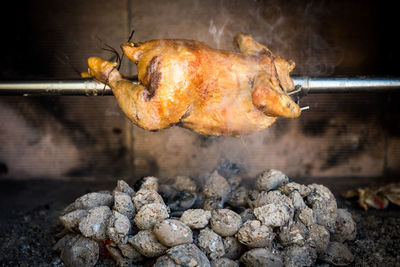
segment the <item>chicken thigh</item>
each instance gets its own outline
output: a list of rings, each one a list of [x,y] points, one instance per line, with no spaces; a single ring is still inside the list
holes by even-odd
[[[200,134],[211,135],[238,136],[251,133],[265,129],[275,122],[278,117],[295,118],[299,116],[301,112],[297,104],[286,93],[295,89],[289,74],[295,66],[294,62],[274,55],[268,48],[252,39],[250,35],[240,34],[235,37],[235,41],[241,53],[214,49],[202,42],[190,40],[154,40],[141,43],[128,42],[121,45],[124,54],[131,60],[137,64],[139,83],[133,83],[125,78],[117,71],[115,63],[103,60],[97,57],[88,58],[89,72],[95,79],[110,86],[122,110],[133,123],[147,130],[159,130],[167,128],[173,125],[178,125],[191,129]]]

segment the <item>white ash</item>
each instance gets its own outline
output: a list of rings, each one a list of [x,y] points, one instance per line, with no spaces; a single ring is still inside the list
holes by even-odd
[[[160,188],[160,194],[163,198],[168,207],[175,216],[180,216],[184,211],[193,207],[198,199],[198,193],[196,192],[182,191],[178,191],[174,186],[169,184],[167,185],[162,184],[159,188]]]
[[[238,188],[242,182],[242,178],[241,177],[237,175],[234,175],[227,178],[227,182],[228,182],[231,188],[231,190],[234,190]]]
[[[61,258],[65,265],[69,267],[78,266],[95,266],[96,263],[99,257],[99,248],[97,242],[91,239],[83,237],[78,237],[72,240],[69,244],[62,249],[61,254]]]
[[[308,186],[311,190],[310,194],[307,197],[307,201],[311,208],[312,208],[317,220],[317,223],[324,226],[330,231],[334,231],[335,224],[337,215],[337,206],[336,199],[328,188],[322,185],[312,184]]]
[[[168,211],[166,206],[164,205],[166,204],[156,202],[156,203],[147,204],[142,207],[136,215],[134,219],[134,221],[137,227],[142,230],[151,229],[152,229],[154,225],[160,222],[169,217]]]
[[[258,190],[249,190],[247,194],[247,198],[246,200],[248,205],[251,209],[255,208],[258,202],[259,197],[260,193]]]
[[[107,191],[103,191],[101,192],[95,192],[86,194],[82,196],[75,200],[74,205],[74,209],[85,209],[87,210],[96,207],[102,206],[106,206],[111,207],[113,204],[113,197],[111,193]]]
[[[234,207],[246,207],[247,203],[248,191],[244,186],[241,186],[232,191],[232,192],[227,202],[230,205]]]
[[[79,238],[79,235],[73,234],[67,234],[60,239],[59,239],[53,247],[52,249],[55,251],[60,252],[67,246],[69,246]]]
[[[160,185],[159,183],[159,188],[158,192],[163,198],[164,200],[164,194],[169,195],[174,195],[177,190],[171,183],[165,184],[167,183],[161,183]]]
[[[332,235],[335,241],[342,242],[355,240],[356,236],[356,224],[353,219],[352,216],[347,210],[343,209],[338,209],[337,212],[337,216],[335,224],[335,230]]]
[[[177,176],[172,180],[173,184],[162,184],[159,186],[160,190],[160,193],[164,199],[165,202],[170,210],[172,215],[176,216],[180,216],[184,211],[193,207],[199,200],[200,192],[197,192],[198,187],[194,180],[188,176]]]
[[[199,188],[197,193],[197,198],[195,204],[189,209],[193,209],[202,208],[204,202],[206,198],[202,192],[201,193],[202,189]]]
[[[132,200],[131,196],[129,194],[118,191],[113,191],[114,201],[113,210],[117,211],[122,214],[123,214],[128,217],[129,221],[133,219],[135,215],[135,209]]]
[[[241,185],[241,178],[236,175],[227,179],[215,172],[206,180],[205,187],[197,186],[195,180],[187,176],[178,176],[164,184],[159,184],[158,179],[154,177],[143,178],[141,189],[136,193],[126,182],[119,180],[112,194],[107,190],[84,195],[68,206],[60,215],[60,221],[66,234],[53,248],[61,254],[66,266],[79,265],[93,266],[99,255],[99,244],[104,242],[118,266],[136,266],[136,264],[147,264],[148,258],[158,258],[154,266],[237,266],[239,258],[244,266],[308,266],[323,261],[330,264],[343,265],[350,263],[353,256],[343,243],[355,240],[356,226],[350,213],[337,207],[335,198],[326,187],[314,184],[307,186],[287,181],[283,174],[278,183],[275,175],[269,176],[270,170],[257,178],[257,190],[250,190]],[[95,250],[87,252],[87,248]]]
[[[325,262],[337,266],[345,266],[353,262],[354,261],[354,257],[345,244],[344,244],[337,242],[331,242],[326,250],[324,254],[320,259]]]
[[[305,185],[299,184],[295,182],[290,182],[282,185],[277,188],[277,189],[286,195],[289,195],[291,192],[296,191],[300,193],[300,194],[303,198],[308,196],[312,190]]]
[[[153,266],[154,267],[178,267],[181,266],[177,264],[167,255],[163,255],[158,258]]]
[[[116,211],[113,211],[111,216],[109,217],[107,231],[107,235],[111,241],[117,244],[125,244],[127,243],[128,235],[131,231],[131,223],[128,217]]]
[[[305,244],[308,232],[306,227],[301,223],[295,222],[294,222],[286,226],[282,227],[278,236],[279,238],[280,244],[284,246],[297,245],[302,246]]]
[[[223,243],[225,252],[224,257],[227,258],[234,260],[238,259],[243,253],[245,249],[243,244],[240,243],[236,237],[232,236],[228,236],[228,237],[223,238]]]
[[[197,185],[195,181],[191,178],[188,176],[177,176],[174,178],[174,182],[173,186],[176,190],[180,191],[195,192],[197,191]]]
[[[284,205],[290,213],[290,217],[294,215],[294,206],[292,200],[287,196],[277,190],[273,190],[273,191],[266,192],[264,191],[259,194],[259,198],[257,200],[255,204],[255,208],[260,207],[264,205],[269,204]]]
[[[266,225],[262,225],[260,221],[256,220],[250,220],[245,222],[239,230],[237,234],[237,237],[240,243],[252,248],[255,247],[265,247],[270,245],[275,236],[271,227]]]
[[[267,191],[275,189],[282,184],[288,183],[289,179],[285,174],[278,170],[273,169],[269,169],[261,173],[256,179],[255,184],[255,188],[260,191]]]
[[[272,206],[285,206],[287,211],[288,212],[290,217],[292,217],[294,213],[294,206],[292,200],[287,196],[283,194],[280,191],[276,190],[275,190],[267,192],[268,191],[262,191],[258,193],[252,192],[252,193],[248,195],[248,203],[251,208],[256,209],[257,207],[261,207],[265,205],[272,204],[276,204]]]
[[[239,267],[239,263],[230,259],[223,257],[225,258],[220,258],[212,261],[211,264],[212,267]]]
[[[273,252],[266,248],[255,248],[250,250],[243,254],[240,260],[246,267],[260,266],[261,267],[281,267],[283,266],[283,262],[279,255],[274,254]]]
[[[140,187],[141,190],[151,190],[158,191],[159,187],[158,178],[151,176],[149,176],[142,179],[142,183]]]
[[[282,226],[288,222],[291,216],[290,215],[290,210],[285,205],[281,204],[268,204],[254,209],[254,213],[257,219],[267,226],[278,227]]]
[[[203,206],[202,206],[204,210],[208,210],[211,211],[216,209],[220,209],[223,208],[224,204],[225,204],[225,200],[221,197],[214,197],[212,198],[206,198],[204,201]]]
[[[299,192],[297,191],[292,191],[288,196],[291,200],[293,204],[294,210],[295,211],[304,207],[306,207],[306,205],[303,198]]]
[[[241,218],[243,223],[249,220],[256,220],[256,218],[254,214],[253,209],[246,209],[240,213]]]
[[[117,191],[128,194],[131,198],[132,197],[135,195],[135,191],[123,180],[119,180],[118,179],[116,189],[115,187],[114,191]]]
[[[60,216],[62,216],[75,210],[76,210],[75,203],[76,202],[74,202],[70,204],[66,207],[60,212]]]
[[[79,210],[75,210],[68,213],[59,217],[59,219],[63,226],[67,229],[72,232],[74,232],[78,230],[79,221],[88,214],[87,210],[77,209]]]
[[[328,246],[330,239],[330,234],[328,230],[324,227],[320,225],[314,224],[313,224],[308,227],[309,233],[308,244],[315,249],[318,254],[319,255],[323,254],[326,250]]]
[[[118,247],[124,257],[128,259],[132,262],[135,263],[139,263],[144,261],[144,257],[130,244],[129,243],[127,244],[118,244]]]
[[[139,212],[141,208],[145,205],[149,204],[158,203],[165,205],[165,204],[162,197],[161,196],[157,191],[153,190],[144,189],[140,189],[135,195],[132,199],[135,207],[136,211]]]
[[[172,199],[176,196],[178,192],[173,185],[169,184],[160,184],[159,187],[159,193],[165,201],[166,200],[167,200],[166,203],[168,202],[168,199]]]
[[[206,179],[203,192],[207,199],[208,198],[219,198],[217,197],[224,199],[227,197],[231,190],[231,188],[229,184],[225,178],[223,176],[219,175],[217,171],[215,171]]]
[[[293,246],[289,246],[284,248],[282,257],[284,261],[284,265],[288,267],[309,266],[313,265],[317,258],[317,255],[315,250],[307,246],[299,246],[295,245]]]
[[[220,235],[224,237],[229,236],[236,234],[240,227],[242,223],[242,221],[240,215],[231,210],[227,209],[219,209],[217,210],[213,210],[212,212],[212,216],[210,221],[210,225],[213,231]]]
[[[106,227],[108,220],[112,213],[108,206],[99,206],[101,207],[96,207],[89,210],[87,215],[80,220],[79,225],[79,229],[83,236],[93,238],[94,240],[101,241],[107,239],[106,232]]]
[[[198,244],[197,244],[202,251],[212,260],[222,257],[225,253],[223,242],[221,237],[212,230],[208,228],[204,228],[206,229],[201,230],[199,235],[198,238]]]
[[[134,236],[128,239],[128,242],[141,254],[146,257],[158,257],[164,254],[164,252],[168,249],[158,241],[152,230],[143,230],[141,231],[140,231]]]
[[[154,266],[164,267],[165,266],[199,266],[209,267],[211,266],[209,261],[205,254],[196,246],[193,244],[185,244],[179,245],[168,249],[165,255],[159,258]]]
[[[155,225],[153,231],[159,242],[168,247],[171,247],[179,245],[193,242],[193,238],[191,229],[187,225],[182,222],[178,220],[171,219],[167,219]]]
[[[297,211],[295,215],[296,220],[297,220],[303,223],[304,225],[309,226],[315,224],[316,224],[316,218],[312,209],[306,206]]]
[[[186,210],[194,206],[197,199],[197,194],[198,193],[194,192],[181,191],[176,194],[172,200],[173,201],[167,201],[168,207],[177,214],[181,214]]]
[[[127,266],[133,262],[129,259],[124,257],[121,252],[117,247],[111,246],[109,243],[108,245],[107,243],[106,248],[108,252],[114,260],[116,262],[117,266]]]
[[[180,219],[180,220],[191,228],[194,229],[199,229],[203,228],[207,226],[211,217],[211,212],[207,210],[199,209],[187,209],[182,215]]]

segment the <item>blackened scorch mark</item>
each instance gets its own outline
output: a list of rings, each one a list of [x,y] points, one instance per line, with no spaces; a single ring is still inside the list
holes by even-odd
[[[272,55],[270,51],[269,50],[267,51],[268,50],[264,48],[263,50],[262,48],[262,52],[261,50],[260,55],[266,55],[268,57],[272,57]]]
[[[254,86],[254,82],[255,78],[253,75],[253,77],[249,77],[248,80],[248,84],[250,87],[251,88],[255,87]]]
[[[148,78],[148,86],[147,84],[148,97],[149,99],[153,97],[156,91],[159,86],[161,80],[162,74],[159,70],[160,65],[161,63],[157,60],[159,56],[154,56],[149,63],[149,64],[146,69],[146,75]]]
[[[2,162],[0,162],[0,175],[6,175],[8,172],[8,168],[7,164],[6,164]]]
[[[360,138],[358,142],[347,142],[341,145],[337,146],[333,146],[328,149],[329,153],[324,164],[320,168],[320,170],[326,170],[344,163],[348,161],[350,158],[355,157],[359,155],[366,150],[368,143],[368,132],[362,132]]]
[[[329,126],[329,119],[328,117],[324,117],[315,120],[311,120],[306,122],[302,125],[302,130],[304,135],[309,136],[314,136],[312,137],[318,136],[322,136],[327,130]]]
[[[205,148],[212,146],[214,142],[214,140],[216,140],[219,138],[215,136],[198,135],[197,141],[198,139],[199,145],[200,147]]]

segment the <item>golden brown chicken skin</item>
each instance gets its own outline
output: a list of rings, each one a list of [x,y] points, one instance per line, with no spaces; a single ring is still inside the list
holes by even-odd
[[[251,133],[265,129],[275,122],[278,117],[295,118],[299,116],[301,112],[298,105],[285,93],[295,88],[289,74],[295,66],[294,62],[276,56],[266,47],[252,39],[249,35],[240,34],[235,37],[235,41],[241,53],[214,49],[201,42],[189,40],[154,40],[142,43],[126,43],[121,45],[125,55],[137,64],[139,84],[135,84],[123,78],[115,67],[115,63],[109,62],[96,57],[88,58],[89,72],[98,80],[110,86],[122,110],[134,124],[148,130],[158,130],[167,128],[173,125],[179,125],[205,135],[238,136]]]

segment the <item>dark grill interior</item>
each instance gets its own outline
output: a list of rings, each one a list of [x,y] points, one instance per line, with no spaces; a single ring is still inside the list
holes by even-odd
[[[357,258],[354,265],[378,263],[379,254],[387,267],[398,260],[399,208],[391,204],[386,211],[362,211],[355,202],[342,199],[339,194],[351,188],[397,182],[400,171],[400,111],[397,103],[400,93],[395,91],[384,93],[306,95],[301,104],[311,106],[298,120],[280,119],[277,124],[262,132],[238,138],[201,136],[177,126],[158,132],[147,132],[131,124],[122,113],[113,96],[84,97],[80,96],[28,97],[0,96],[0,226],[3,234],[0,240],[0,263],[5,266],[20,265],[57,265],[61,262],[51,250],[59,227],[56,223],[59,211],[79,196],[87,192],[112,188],[119,177],[133,184],[140,178],[149,175],[166,178],[178,175],[187,175],[201,179],[215,169],[228,173],[236,173],[245,178],[255,176],[266,168],[280,169],[294,180],[304,183],[316,182],[327,185],[335,194],[340,205],[352,211],[359,226],[359,239],[364,241],[350,248]],[[293,75],[312,76],[371,76],[400,77],[397,63],[400,59],[400,54],[393,36],[397,33],[397,10],[393,3],[373,1],[206,1],[23,1],[7,4],[3,9],[1,20],[3,26],[2,51],[0,58],[0,80],[79,79],[77,71],[87,71],[87,57],[96,55],[110,60],[114,56],[100,48],[106,44],[116,48],[127,39],[131,30],[135,28],[134,41],[141,41],[160,38],[175,38],[196,39],[222,49],[233,49],[232,38],[236,33],[243,32],[251,34],[277,54],[295,60],[296,66]],[[137,68],[125,58],[121,71],[126,74],[134,74]]]

